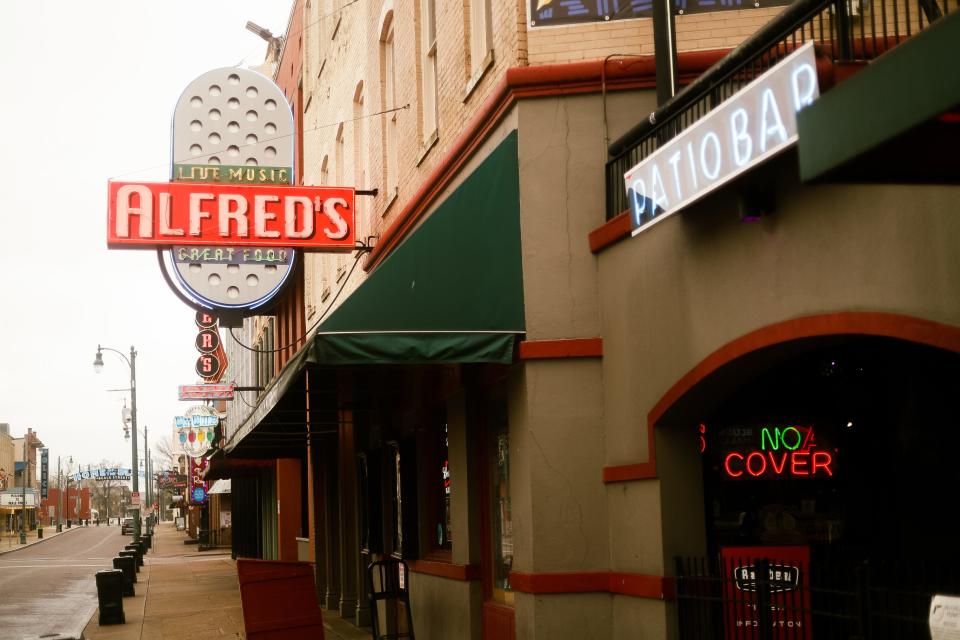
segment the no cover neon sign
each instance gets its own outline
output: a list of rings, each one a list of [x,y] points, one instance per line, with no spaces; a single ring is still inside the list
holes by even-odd
[[[749,478],[823,478],[832,477],[834,460],[832,453],[817,446],[813,427],[795,426],[785,427],[763,427],[760,431],[760,448],[748,451],[734,451],[727,453],[724,459],[723,469],[727,477],[736,479]]]

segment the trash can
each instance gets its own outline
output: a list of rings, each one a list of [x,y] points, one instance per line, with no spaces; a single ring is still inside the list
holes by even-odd
[[[123,580],[124,584],[123,597],[131,597],[135,596],[135,588],[133,584],[137,582],[135,560],[129,556],[113,557],[113,568],[123,571]]]
[[[125,546],[125,549],[135,552],[138,566],[143,566],[143,551],[142,547],[138,544],[129,544]]]
[[[37,535],[38,539],[42,539],[43,537],[43,529],[42,527],[38,527],[37,531]]]
[[[95,575],[98,596],[99,620],[99,625],[120,624],[126,623],[123,608],[123,570],[112,569],[114,570],[99,570]]]
[[[140,566],[137,561],[137,556],[136,551],[127,549],[118,552],[118,557],[128,557],[132,559],[136,572],[140,571]]]

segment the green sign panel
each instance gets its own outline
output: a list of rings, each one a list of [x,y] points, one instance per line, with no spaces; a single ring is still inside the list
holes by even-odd
[[[173,181],[182,182],[194,182],[240,184],[291,184],[291,170],[287,167],[271,167],[228,165],[210,165],[174,164],[174,170]]]

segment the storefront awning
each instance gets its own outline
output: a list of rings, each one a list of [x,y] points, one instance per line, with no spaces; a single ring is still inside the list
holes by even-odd
[[[525,331],[520,246],[517,137],[514,131],[480,165],[361,285],[320,327],[314,342],[314,361],[323,364],[362,364],[511,363],[515,336]]]
[[[211,494],[231,494],[231,479],[217,479],[206,493]]]
[[[862,182],[900,182],[957,183],[960,166],[954,153],[944,152],[960,141],[960,74],[947,71],[944,65],[955,57],[960,36],[960,14],[950,14],[938,20],[926,29],[888,52],[798,113],[798,146],[801,178],[805,181],[827,179]]]
[[[405,365],[463,363],[509,363],[513,361],[516,337],[525,332],[520,244],[519,197],[519,173],[516,131],[509,135],[364,282],[318,327],[309,344],[288,362],[267,388],[254,410],[229,437],[224,450],[229,453],[264,420],[277,412],[278,404],[299,379],[306,365],[330,366]]]

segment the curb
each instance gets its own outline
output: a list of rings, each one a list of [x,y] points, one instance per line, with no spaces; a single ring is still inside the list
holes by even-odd
[[[53,535],[42,538],[36,539],[25,544],[21,545],[18,542],[17,546],[2,550],[0,550],[0,555],[2,555],[27,548],[65,534],[70,531],[77,530],[84,527],[71,527]]]

